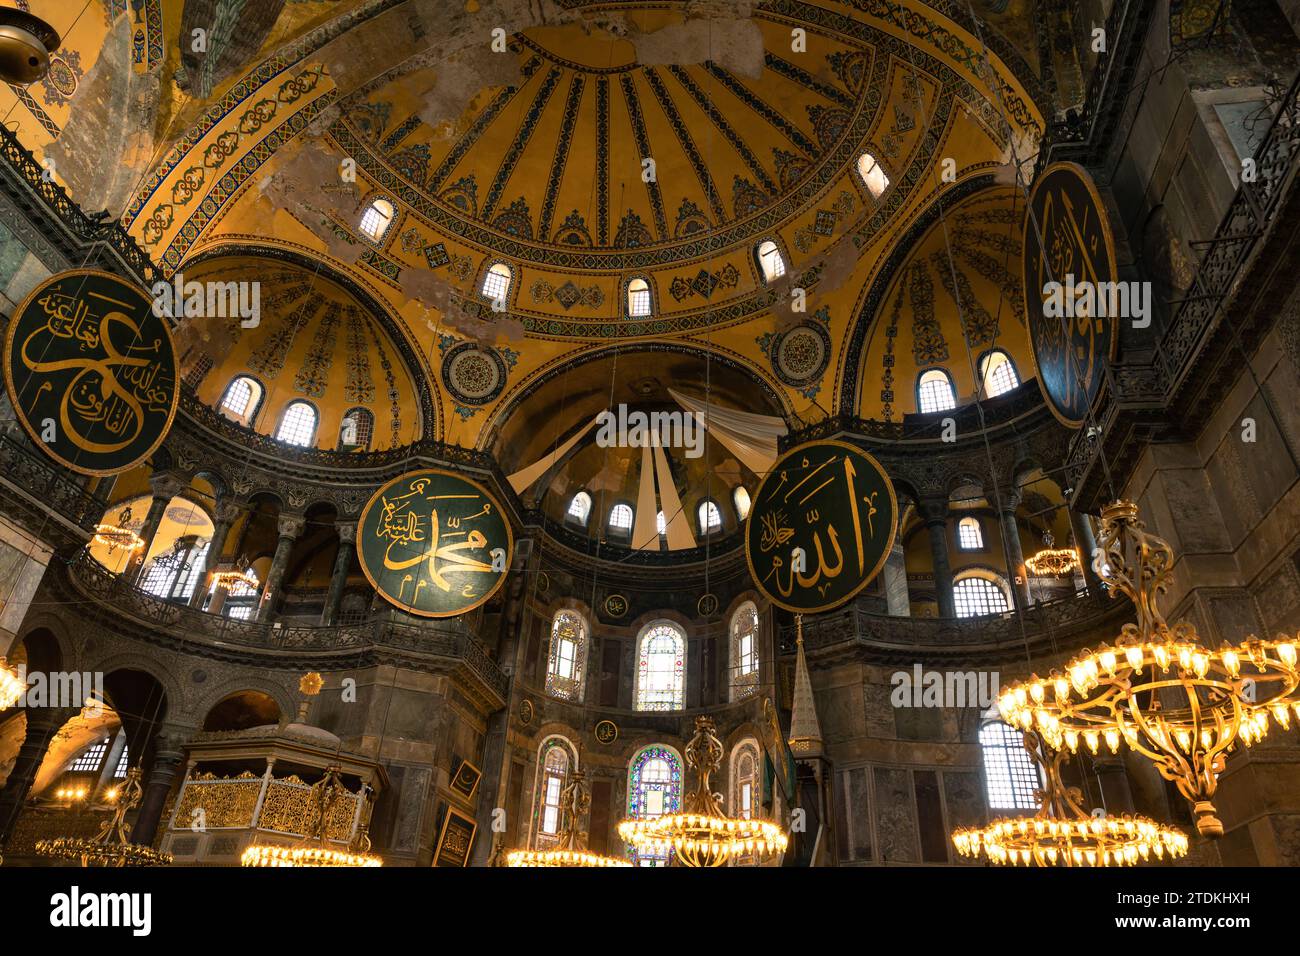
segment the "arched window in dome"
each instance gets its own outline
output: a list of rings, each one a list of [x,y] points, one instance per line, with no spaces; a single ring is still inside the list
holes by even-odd
[[[759,774],[761,767],[760,751],[756,740],[752,738],[747,738],[737,743],[733,748],[730,757],[730,802],[729,813],[733,818],[753,819],[761,815]]]
[[[982,576],[971,575],[957,579],[954,584],[954,602],[957,617],[962,618],[1004,613],[1011,609],[1006,591],[994,581]]]
[[[546,689],[548,694],[579,703],[583,698],[587,649],[587,628],[581,615],[572,610],[562,610],[556,613],[553,622],[547,668]]]
[[[581,526],[585,527],[589,517],[592,505],[591,496],[585,491],[579,491],[571,498],[566,515],[567,519],[575,522]]]
[[[754,602],[746,601],[733,613],[730,624],[730,643],[731,665],[730,699],[734,701],[753,694],[757,690],[759,674],[759,616]]]
[[[555,735],[544,739],[538,750],[537,773],[533,804],[534,808],[530,829],[532,848],[538,850],[549,848],[557,844],[561,821],[561,796],[572,770],[577,769],[575,753],[571,743],[562,736]]]
[[[342,419],[340,430],[339,446],[340,450],[368,450],[373,434],[374,416],[367,408],[357,407],[347,411]]]
[[[765,282],[769,284],[782,276],[786,274],[786,264],[780,249],[774,240],[768,239],[757,244],[755,255]]]
[[[661,509],[656,516],[656,524],[657,534],[662,537],[667,535],[666,534],[667,523],[665,514]]]
[[[1042,782],[1038,767],[1025,749],[1021,732],[997,718],[997,711],[994,707],[989,712],[979,731],[979,741],[982,753],[988,806],[990,810],[1036,810],[1039,805],[1034,792],[1042,787]]]
[[[651,819],[681,811],[683,775],[682,761],[675,751],[663,745],[654,744],[644,748],[635,754],[629,764],[628,781],[628,817],[638,820]],[[671,850],[660,854],[634,852],[634,860],[638,866],[666,866],[671,855]]]
[[[219,405],[219,410],[227,417],[242,425],[250,425],[260,405],[264,391],[263,387],[257,380],[245,375],[240,375],[233,379],[228,386]]]
[[[392,203],[386,199],[376,198],[367,207],[361,218],[359,226],[361,232],[372,241],[377,242],[381,241],[391,225],[395,216],[395,209]]]
[[[505,263],[497,262],[490,266],[485,274],[482,286],[482,294],[485,298],[494,302],[500,302],[503,306],[507,303],[513,276],[512,270]]]
[[[653,303],[651,289],[647,280],[641,277],[634,277],[628,283],[626,289],[627,311],[628,316],[636,318],[651,316],[653,309]]]
[[[292,402],[285,408],[275,438],[287,444],[299,447],[309,447],[313,444],[317,425],[317,412],[311,403],[299,400]]]
[[[996,397],[1016,389],[1020,383],[1014,363],[1006,352],[1000,349],[994,349],[980,359],[980,369],[985,397]]]
[[[946,370],[939,368],[933,368],[922,372],[918,378],[917,395],[918,409],[922,414],[954,409],[956,405],[955,394],[951,378]]]
[[[609,514],[608,525],[610,531],[622,535],[630,535],[633,524],[634,514],[632,507],[626,503],[619,503],[614,505]]]
[[[716,503],[710,499],[706,499],[699,504],[697,511],[700,534],[709,535],[722,529],[722,522],[721,513]]]
[[[742,522],[747,518],[752,502],[749,494],[746,488],[742,485],[738,485],[733,491],[732,496],[734,506],[738,520]]]
[[[984,547],[981,524],[977,518],[970,516],[961,518],[958,524],[958,548],[963,551],[981,551]]]
[[[878,199],[888,187],[890,183],[889,177],[871,153],[864,152],[857,160],[857,171],[872,198]]]
[[[638,640],[638,664],[635,682],[635,709],[645,711],[669,711],[682,709],[684,704],[685,651],[686,647],[685,633],[676,625],[667,621],[660,621],[647,626]]]

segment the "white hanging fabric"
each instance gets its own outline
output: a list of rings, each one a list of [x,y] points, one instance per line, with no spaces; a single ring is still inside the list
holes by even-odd
[[[557,461],[564,457],[585,435],[596,423],[600,418],[600,413],[553,452],[532,464],[509,475],[507,479],[517,493],[521,493],[540,477]]]
[[[788,428],[781,418],[726,408],[690,397],[670,388],[669,395],[686,411],[701,416],[705,427],[711,435],[735,455],[752,471],[760,477],[766,476],[778,457],[778,439],[788,433]]]
[[[666,535],[669,549],[673,550],[692,549],[697,545],[687,517],[683,511],[663,449],[655,443],[653,450],[662,504],[667,520]]]
[[[642,446],[640,478],[634,527],[632,535],[632,547],[637,550],[659,550],[659,541],[654,474],[650,442],[646,441]]]

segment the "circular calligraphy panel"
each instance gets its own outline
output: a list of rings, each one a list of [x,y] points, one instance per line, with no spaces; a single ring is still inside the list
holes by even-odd
[[[477,483],[451,472],[428,468],[401,476],[379,489],[368,502],[359,520],[356,546],[362,569],[378,593],[388,602],[412,614],[438,618],[460,615],[488,601],[505,580],[512,559],[513,533],[502,509],[492,495]]]
[[[1119,284],[1113,237],[1103,203],[1088,173],[1077,164],[1062,162],[1050,165],[1034,184],[1024,227],[1023,282],[1028,326],[1038,382],[1051,410],[1062,423],[1076,429],[1083,424],[1104,380],[1105,367],[1115,357],[1118,341],[1116,314],[1120,303],[1128,304],[1128,293]]]
[[[95,270],[76,270],[55,275],[38,286],[19,307],[10,323],[4,345],[5,380],[18,420],[37,446],[62,466],[86,475],[113,475],[130,469],[148,457],[163,440],[174,418],[179,395],[177,355],[166,319],[154,314],[151,299],[141,290],[117,276]]]
[[[794,612],[809,613],[830,610],[850,600],[881,571],[893,544],[899,515],[893,485],[875,458],[855,446],[837,441],[818,441],[794,448],[781,457],[759,486],[746,522],[746,556],[754,583],[774,604]]]

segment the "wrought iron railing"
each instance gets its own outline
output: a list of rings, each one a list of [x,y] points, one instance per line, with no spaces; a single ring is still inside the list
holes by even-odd
[[[432,621],[417,625],[389,619],[376,619],[358,624],[326,626],[283,625],[273,622],[247,621],[220,616],[151,595],[114,574],[85,552],[68,565],[69,577],[75,589],[84,596],[149,627],[189,641],[229,647],[298,652],[333,652],[379,647],[459,659],[500,698],[505,699],[509,680],[486,650],[460,620]]]
[[[23,441],[8,435],[0,435],[0,479],[34,498],[52,511],[89,533],[93,532],[106,506],[104,500],[85,490],[73,475],[43,458],[36,449],[25,446]]]

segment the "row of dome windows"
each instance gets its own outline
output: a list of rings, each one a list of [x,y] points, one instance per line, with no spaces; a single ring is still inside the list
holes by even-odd
[[[383,198],[375,198],[366,206],[359,223],[359,230],[374,243],[381,242],[396,219],[396,208],[392,202]],[[753,255],[765,282],[769,284],[787,274],[787,262],[777,242],[770,237],[757,242]],[[653,315],[653,299],[651,287],[647,278],[637,276],[628,280],[625,289],[625,306],[628,317],[641,318]],[[513,270],[504,262],[495,262],[486,270],[480,290],[483,297],[491,301],[506,302],[513,282]],[[890,179],[872,153],[862,153],[855,165],[863,184],[873,199],[879,199],[890,184]]]
[[[318,412],[312,404],[304,400],[296,400],[289,403],[284,409],[274,435],[277,440],[296,447],[311,447],[315,442],[319,421]],[[249,376],[241,375],[232,380],[219,403],[219,410],[240,424],[251,425],[266,392],[260,382]],[[374,422],[373,414],[367,409],[359,407],[346,411],[340,426],[339,450],[368,449],[373,434]]]
[[[955,409],[957,405],[956,395],[952,377],[946,369],[937,367],[924,370],[919,375],[917,385],[917,408],[923,414]],[[983,355],[978,363],[984,397],[993,398],[1014,390],[1019,386],[1020,380],[1014,362],[1006,352],[1000,349],[994,349]]]
[[[723,529],[723,522],[721,512],[716,502],[706,498],[697,507],[697,521],[699,532],[705,536]],[[625,536],[631,533],[634,522],[634,508],[626,502],[618,502],[610,509],[606,524],[607,530]],[[587,491],[579,491],[570,500],[565,519],[583,528],[588,526],[593,500]],[[732,498],[738,520],[745,521],[751,502],[748,491],[741,485],[733,489]],[[656,528],[660,537],[667,534],[667,517],[661,509],[656,516]]]

